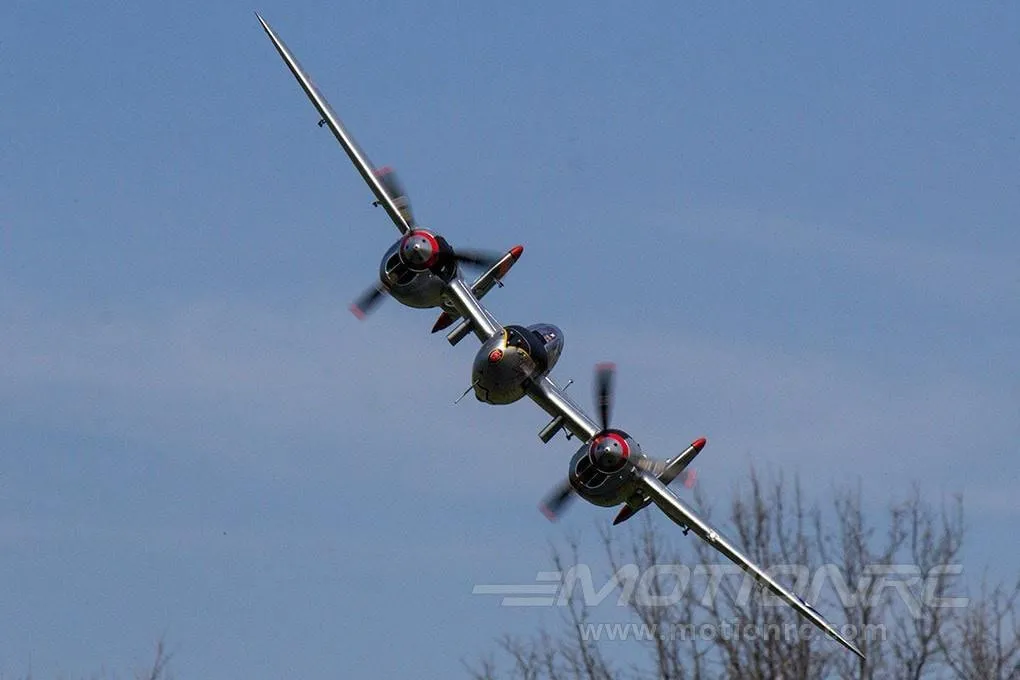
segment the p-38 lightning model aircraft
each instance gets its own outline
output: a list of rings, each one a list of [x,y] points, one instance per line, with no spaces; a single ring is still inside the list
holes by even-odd
[[[574,494],[596,505],[610,507],[624,504],[613,524],[620,523],[652,503],[687,532],[693,532],[826,633],[863,659],[863,654],[812,607],[767,574],[669,490],[668,485],[692,462],[707,442],[699,438],[678,455],[662,462],[645,455],[636,441],[622,430],[610,427],[614,369],[609,363],[597,365],[595,394],[599,420],[597,424],[548,376],[563,349],[563,333],[553,325],[503,326],[478,301],[504,277],[523,252],[519,245],[500,257],[454,249],[444,238],[415,224],[406,194],[391,171],[374,169],[285,44],[259,14],[255,14],[267,35],[321,116],[319,126],[328,126],[401,234],[401,239],[386,251],[380,269],[380,281],[351,307],[362,318],[386,292],[406,306],[421,308],[440,307],[442,311],[433,333],[460,321],[446,337],[455,345],[472,331],[482,343],[473,363],[472,383],[477,399],[492,404],[508,404],[527,395],[553,418],[538,434],[546,443],[562,430],[584,442],[570,461],[566,480],[542,503],[543,512],[553,519]],[[459,264],[478,264],[488,269],[470,286],[461,276]]]

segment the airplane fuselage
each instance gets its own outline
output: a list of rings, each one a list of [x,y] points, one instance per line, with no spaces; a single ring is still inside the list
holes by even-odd
[[[525,396],[528,384],[549,372],[555,365],[563,349],[563,335],[561,330],[555,326],[547,324],[537,324],[527,327],[512,325],[483,342],[474,360],[472,371],[472,382],[477,399],[490,404],[505,404],[512,403]]]
[[[318,125],[331,131],[403,238],[388,251],[381,266],[380,282],[366,291],[350,308],[360,319],[388,292],[404,305],[422,308],[441,306],[443,310],[432,331],[441,330],[461,318],[460,324],[446,336],[451,345],[473,332],[483,343],[472,368],[477,399],[494,404],[512,403],[527,394],[554,418],[539,434],[547,442],[560,430],[587,441],[572,458],[568,477],[545,507],[549,517],[574,492],[593,504],[608,506],[626,502],[629,515],[651,501],[686,532],[691,531],[736,564],[757,582],[782,598],[801,615],[864,660],[864,654],[806,602],[770,576],[696,514],[666,487],[671,475],[679,474],[705,442],[699,439],[683,453],[660,466],[642,454],[636,442],[609,425],[612,368],[603,363],[596,372],[596,404],[600,411],[598,424],[577,407],[548,376],[563,349],[562,331],[549,325],[503,327],[478,300],[503,278],[523,250],[518,245],[500,259],[465,250],[455,251],[442,237],[416,226],[407,195],[390,169],[373,167],[289,49],[257,12],[259,23],[321,117]],[[489,267],[470,287],[458,274],[457,262]],[[621,512],[616,521],[630,516]]]

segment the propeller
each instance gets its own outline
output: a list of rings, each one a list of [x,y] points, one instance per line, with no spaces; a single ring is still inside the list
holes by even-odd
[[[595,392],[596,404],[599,411],[600,425],[604,431],[609,429],[609,419],[611,411],[612,401],[613,380],[615,373],[615,365],[611,363],[606,362],[596,365],[596,375]]]
[[[614,388],[615,364],[606,362],[595,365],[594,397],[601,430],[592,437],[587,456],[581,459],[578,467],[587,464],[584,468],[578,470],[576,481],[579,485],[585,485],[599,474],[612,474],[619,471],[629,462],[637,467],[658,477],[669,470],[669,461],[658,460],[642,455],[637,456],[631,461],[627,434],[610,427]],[[577,491],[569,478],[553,489],[539,505],[539,510],[553,522],[564,510]],[[683,460],[685,464],[705,446],[705,439],[698,439],[675,460]],[[638,510],[626,505],[615,523],[622,521]],[[696,478],[692,469],[684,479],[684,484],[690,489]]]
[[[457,263],[485,268],[489,268],[498,262],[502,255],[494,252],[469,250],[455,251],[446,240],[430,231],[417,227],[412,211],[409,198],[395,172],[388,166],[373,171],[384,191],[410,228],[402,237],[397,248],[398,262],[388,273],[387,277],[366,290],[349,308],[360,319],[364,319],[381,300],[383,295],[389,291],[389,287],[409,274],[430,271],[444,278],[450,276]],[[381,205],[380,200],[373,205]]]
[[[591,441],[588,457],[581,460],[581,465],[588,465],[578,472],[577,483],[584,485],[600,473],[610,474],[621,469],[629,456],[629,448],[623,435],[609,427],[613,396],[613,380],[615,373],[615,363],[599,363],[596,367],[594,394],[601,430],[594,435]],[[554,521],[562,512],[574,495],[574,487],[568,478],[554,489],[539,505],[539,509],[550,521]]]
[[[502,258],[502,254],[491,251],[487,251],[467,250],[461,249],[453,252],[452,257],[458,262],[488,269],[494,265]]]
[[[394,170],[388,165],[373,171],[386,193],[390,197],[400,214],[411,229],[415,229],[415,221],[411,210],[409,198]],[[380,201],[374,201],[375,206],[381,205]]]
[[[575,494],[575,490],[569,479],[562,481],[539,505],[539,510],[551,521],[556,521],[562,514]],[[578,482],[584,484],[591,480],[599,471],[595,465],[590,465],[578,475]]]
[[[382,299],[387,290],[380,280],[380,282],[371,287],[350,305],[351,312],[358,318],[363,320]]]

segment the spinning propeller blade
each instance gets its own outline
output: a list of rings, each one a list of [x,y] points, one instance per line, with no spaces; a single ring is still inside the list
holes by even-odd
[[[696,472],[688,467],[694,459],[701,451],[707,443],[706,439],[702,437],[694,441],[682,452],[676,456],[666,461],[658,461],[644,470],[657,477],[664,485],[669,485],[679,474],[684,473],[684,486],[689,489],[693,487],[696,480]],[[652,502],[647,496],[642,500],[636,501],[632,500],[622,508],[614,520],[613,525],[622,523]]]
[[[486,268],[490,268],[500,260],[502,254],[489,251],[482,251],[455,249],[454,254],[454,259],[462,263]]]
[[[564,481],[540,503],[539,508],[543,515],[551,521],[555,521],[561,515],[563,510],[573,496],[573,488],[568,479]]]
[[[539,510],[551,521],[555,521],[560,516],[574,496],[574,489],[569,478],[564,481],[540,503]],[[578,484],[585,484],[600,472],[597,466],[589,463],[587,467],[578,473]]]
[[[594,392],[595,401],[600,413],[600,424],[602,431],[609,430],[609,419],[612,401],[613,377],[615,370],[615,364],[608,362],[597,364]],[[555,521],[573,496],[574,487],[568,478],[546,497],[539,507],[542,513],[551,521]],[[599,472],[598,467],[592,463],[578,474],[578,483],[584,484]]]
[[[375,196],[378,202],[385,210],[401,234],[406,234],[412,229],[391,196],[377,176],[371,163],[342,124],[339,118],[287,47],[265,20],[256,12],[257,19],[291,72],[321,116],[320,126],[327,125]]]
[[[367,290],[356,300],[350,306],[351,312],[358,318],[363,320],[382,299],[387,290],[385,288],[380,281]]]
[[[609,429],[609,425],[612,402],[613,378],[615,371],[615,364],[607,362],[598,364],[596,368],[596,381],[595,394],[597,407],[599,411],[600,421],[600,425],[603,431]]]
[[[682,473],[706,444],[706,440],[702,438],[695,441],[676,457],[666,460],[659,460],[643,455],[633,459],[629,462],[646,474],[656,477],[664,484],[668,484],[677,476]],[[613,431],[609,428],[613,403],[615,364],[607,361],[596,365],[595,371],[594,398],[599,415],[601,431],[595,434],[592,440],[593,444],[600,436]],[[552,491],[540,505],[541,510],[550,520],[554,520],[560,515],[570,499],[573,488],[569,479]],[[650,498],[645,497],[622,507],[613,524],[621,523],[652,502]],[[599,471],[597,465],[590,465],[579,473],[576,481],[583,485]],[[689,489],[693,484],[693,470],[685,479],[685,484]]]
[[[385,166],[374,170],[374,173],[378,179],[382,187],[391,199],[393,204],[412,230],[417,227],[411,209],[409,197],[407,193],[395,172],[390,166]]]

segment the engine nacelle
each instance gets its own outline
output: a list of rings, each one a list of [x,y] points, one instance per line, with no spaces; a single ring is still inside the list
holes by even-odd
[[[400,261],[399,251],[403,240],[393,244],[386,252],[380,264],[380,279],[387,288],[392,297],[404,305],[416,308],[433,308],[441,305],[443,292],[446,284],[443,278],[429,270],[416,272],[404,267],[397,272],[398,276],[394,274]]]
[[[637,469],[634,462],[643,457],[639,444],[623,431],[610,429],[601,432],[588,442],[581,446],[571,459],[568,473],[570,483],[576,492],[587,501],[600,506],[611,507],[627,501],[635,492],[637,485]]]

